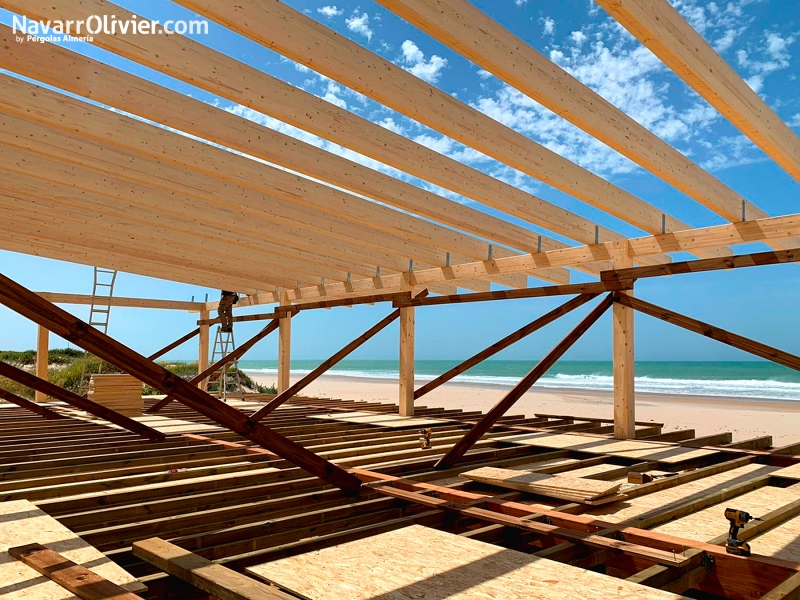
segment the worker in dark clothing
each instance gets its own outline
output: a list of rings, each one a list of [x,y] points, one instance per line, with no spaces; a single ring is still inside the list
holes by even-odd
[[[218,315],[221,320],[221,331],[227,333],[232,332],[233,326],[233,320],[232,307],[238,302],[239,298],[237,293],[226,291],[222,291],[218,309]]]

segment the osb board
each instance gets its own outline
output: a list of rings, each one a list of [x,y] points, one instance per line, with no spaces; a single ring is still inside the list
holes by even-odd
[[[580,478],[572,475],[550,475],[490,467],[484,467],[461,473],[461,477],[482,483],[564,499],[590,500],[616,492],[620,488],[620,483]]]
[[[165,417],[157,415],[142,415],[134,418],[134,420],[147,425],[163,433],[168,434],[192,433],[205,432],[224,431],[225,429],[216,425],[197,423],[189,421]]]
[[[789,467],[787,467],[775,472],[775,475],[778,476],[793,479],[800,480],[800,462]]]
[[[8,554],[8,548],[33,543],[38,543],[87,568],[101,576],[131,591],[141,591],[145,588],[132,576],[82,539],[31,503],[25,500],[0,503],[0,597],[7,599],[26,598],[40,600],[70,600],[79,598]]]
[[[603,454],[622,457],[652,460],[659,460],[666,463],[676,463],[712,455],[718,453],[712,450],[685,448],[673,445],[631,440],[624,441],[580,435],[537,433],[506,437],[503,441],[517,444],[557,449],[572,449],[594,454]]]
[[[687,501],[692,500],[752,479],[756,477],[774,472],[778,468],[757,464],[750,464],[745,466],[706,477],[659,491],[593,509],[587,513],[607,521],[618,523],[643,516],[653,511],[658,511],[672,507]]]
[[[247,571],[309,600],[418,600],[422,599],[483,600],[562,600],[566,598],[586,600],[655,600],[681,598],[676,595],[523,553],[413,524],[409,527],[332,547],[251,567]]]
[[[774,528],[764,534],[750,541],[751,548],[753,553],[765,555],[800,563],[800,517],[796,517]]]
[[[703,542],[707,542],[728,532],[729,524],[724,515],[724,511],[728,506],[748,512],[755,517],[760,517],[783,506],[800,499],[800,490],[792,490],[773,487],[763,487],[757,490],[726,500],[717,504],[658,527],[656,531],[680,537],[688,538]]]
[[[390,428],[399,427],[425,427],[433,425],[445,424],[447,421],[402,416],[383,413],[379,414],[367,412],[355,411],[354,412],[334,413],[322,415],[312,415],[311,418],[327,420],[332,420],[358,424],[366,424]]]

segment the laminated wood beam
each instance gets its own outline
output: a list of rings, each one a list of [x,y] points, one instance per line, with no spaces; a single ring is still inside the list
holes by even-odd
[[[141,298],[118,297],[112,297],[110,300],[111,306],[138,308],[145,308],[165,310],[177,310],[193,312],[198,312],[204,308],[205,304],[202,302],[190,302],[174,300],[145,299]],[[92,296],[90,295],[49,292],[37,292],[38,295],[55,304],[88,305],[92,305]]]
[[[681,153],[506,29],[466,0],[377,0],[382,5],[502,80],[673,186],[691,198],[732,222],[764,217],[768,215]],[[638,225],[652,234],[661,230],[661,210],[640,201],[635,207]],[[606,208],[607,212],[630,222],[635,222],[620,203],[616,208]],[[330,70],[320,69],[319,50],[307,59],[314,69],[331,77]],[[218,0],[184,0],[184,4],[195,5],[216,4]],[[346,55],[340,54],[340,65],[346,65]],[[682,228],[668,225],[668,231]],[[240,20],[245,11],[238,10]]]
[[[451,468],[517,401],[525,393],[543,376],[606,311],[613,303],[612,296],[608,295],[562,340],[505,396],[458,442],[435,464],[434,469],[440,469]]]
[[[37,342],[35,364],[35,375],[41,379],[48,380],[49,358],[49,332],[46,328],[39,326],[37,329]],[[46,395],[36,390],[34,398],[37,403],[46,401]]]
[[[301,468],[349,493],[355,493],[360,486],[360,481],[337,466],[311,452],[280,434],[257,423],[252,423],[239,411],[213,397],[85,323],[4,276],[0,274],[0,303],[31,320],[114,365],[163,393],[174,394],[185,405],[219,424],[275,453]]]
[[[4,389],[0,388],[0,398],[21,407],[31,411],[42,416],[46,419],[66,419],[67,417],[37,403],[23,398]]]
[[[414,393],[415,400],[497,353],[586,303],[597,296],[597,294],[582,294],[538,318],[483,350],[431,381],[417,389]]]
[[[703,322],[680,314],[676,312],[633,297],[620,295],[616,297],[615,301],[648,315],[739,349],[795,370],[800,371],[800,357]]]
[[[800,182],[800,140],[791,129],[677,11],[665,0],[596,0],[603,8],[663,62],[794,178]]]
[[[156,442],[161,442],[165,440],[164,434],[152,428],[65,389],[8,364],[0,360],[0,375],[66,403],[99,418],[113,423],[118,426]],[[0,302],[4,303],[3,292],[0,290]],[[10,308],[26,316],[25,314],[6,304]],[[56,333],[56,329],[47,328]],[[0,274],[0,279],[4,278]]]
[[[681,274],[772,265],[796,262],[800,262],[800,248],[748,254],[726,257],[677,262],[659,265],[616,269],[601,272],[601,281],[631,281],[636,279]]]
[[[281,2],[239,2],[233,5],[216,0],[180,0],[180,4],[221,24],[380,103],[493,158],[652,233],[660,232],[665,223],[667,231],[686,228],[685,224],[551,151],[360,46]],[[595,236],[593,228],[579,237],[573,232],[569,237],[586,243]],[[395,145],[386,146],[394,151]]]
[[[145,47],[127,42],[124,36],[105,36],[100,34],[92,39],[99,46],[221,96],[327,139],[384,163],[482,203],[583,242],[590,242],[597,234],[602,242],[621,236],[572,213],[475,170],[312,95],[185,37],[160,36]],[[402,196],[381,183],[382,177],[346,160],[306,160],[309,149],[303,149],[293,157],[283,154],[292,164],[273,158],[268,160],[349,190],[372,197],[376,194],[383,195],[382,202],[397,202]],[[26,3],[24,9],[49,18],[76,18],[75,10],[85,9],[86,14],[113,14],[131,16],[123,9],[112,4],[91,1],[79,8]],[[474,233],[523,250],[532,250],[531,246],[519,246],[521,238],[511,239],[508,234],[519,232],[506,226],[490,235]],[[187,127],[198,129],[204,120],[198,117],[186,123],[191,112],[184,109],[187,118],[174,125],[180,129]],[[438,203],[417,204],[416,210],[435,211],[440,215]],[[284,136],[292,155],[296,141]],[[51,83],[58,87],[69,90],[65,81]],[[472,226],[492,222],[484,216]],[[260,136],[252,135],[249,153]],[[65,79],[55,68],[50,76]],[[458,215],[451,213],[451,219],[466,213],[458,206]],[[543,243],[547,247],[555,241],[542,237]],[[90,96],[84,89],[73,91],[79,95]],[[22,63],[37,59],[20,57]],[[72,86],[86,85],[80,82],[71,82]],[[575,166],[562,158],[564,165]],[[285,144],[276,142],[276,150]],[[129,101],[127,110],[134,113]]]
[[[761,596],[760,600],[800,600],[800,573],[796,573],[762,596]]]
[[[188,382],[191,384],[198,384],[204,381],[213,374],[223,368],[227,368],[227,365],[240,358],[256,344],[278,328],[278,321],[274,320],[258,333],[236,349],[213,364],[209,367],[199,372],[193,379]],[[175,399],[175,395],[169,394],[144,412],[155,413],[162,409]]]
[[[194,330],[177,339],[148,357],[148,360],[154,361],[170,351],[178,347],[201,333],[200,326]]]
[[[8,553],[13,557],[39,573],[47,577],[63,588],[85,600],[142,600],[141,597],[104,578],[81,565],[75,563],[56,552],[36,543],[8,548]]]

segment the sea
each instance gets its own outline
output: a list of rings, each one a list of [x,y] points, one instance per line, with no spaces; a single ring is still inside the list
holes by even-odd
[[[752,361],[730,362],[681,362],[637,361],[635,385],[638,392],[658,394],[700,396],[720,396],[736,398],[793,401],[800,401],[800,373],[772,363]],[[597,391],[613,391],[612,363],[604,361],[560,361],[535,385],[540,388]],[[514,385],[535,365],[535,361],[505,360],[487,360],[450,381],[476,385],[510,387]],[[325,373],[337,376],[383,380],[398,378],[398,360],[344,360]],[[424,382],[435,378],[460,362],[459,360],[417,360],[415,364],[416,380]],[[243,371],[277,377],[277,361],[241,360],[238,364]],[[305,374],[314,369],[321,361],[309,360],[293,360],[291,366],[293,374]]]

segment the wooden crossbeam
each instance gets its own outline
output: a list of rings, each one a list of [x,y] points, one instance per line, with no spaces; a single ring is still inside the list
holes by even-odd
[[[464,436],[435,464],[434,469],[442,469],[451,468],[517,401],[525,393],[538,381],[606,311],[613,303],[612,295],[608,295],[563,339],[509,392]]]
[[[800,573],[796,573],[778,585],[767,593],[761,596],[760,600],[800,600]]]
[[[229,354],[223,357],[193,378],[189,383],[195,385],[200,383],[219,370],[225,368],[233,361],[237,360],[252,348],[256,344],[278,328],[279,324],[278,320],[274,320],[265,327],[265,328]],[[155,413],[162,409],[175,399],[175,394],[169,394],[144,412]]]
[[[170,351],[178,347],[187,341],[197,336],[200,332],[200,326],[194,330],[179,338],[148,357],[148,360],[154,361]]]
[[[88,569],[37,543],[9,548],[8,553],[15,558],[84,600],[142,600],[141,597],[106,579]]]
[[[771,265],[795,262],[800,262],[800,248],[765,252],[734,256],[677,262],[667,264],[627,268],[601,272],[601,280],[606,282],[615,281],[629,281],[642,278],[731,269]]]
[[[582,294],[568,302],[538,318],[464,361],[433,380],[418,388],[414,393],[415,400],[497,353],[577,308],[594,298],[598,294]]]
[[[152,299],[121,297],[115,297],[110,298],[111,306],[127,307],[132,308],[144,308],[170,310],[185,310],[191,312],[199,312],[204,306],[204,302]],[[37,292],[37,294],[53,303],[60,304],[83,305],[91,305],[93,300],[91,295],[76,294],[52,292]]]
[[[21,407],[31,411],[42,416],[46,419],[66,419],[67,417],[37,403],[21,397],[4,389],[0,388],[0,398]]]
[[[681,15],[667,0],[596,0],[603,8],[663,62],[794,178],[800,182],[800,140],[792,130]]]
[[[622,304],[640,312],[705,336],[736,348],[795,370],[800,371],[800,357],[703,322],[631,296],[625,295],[620,295],[615,298],[615,302]]]
[[[360,481],[340,468],[280,434],[257,423],[252,423],[240,412],[196,387],[160,366],[66,312],[4,276],[0,274],[0,302],[12,310],[45,327],[54,334],[70,341],[166,394],[173,394],[184,404],[221,425],[277,454],[301,468],[349,493],[355,493],[360,486]]]
[[[252,414],[250,418],[253,422],[257,422],[274,411],[280,406],[304,389],[328,370],[380,332],[400,317],[402,309],[397,308],[365,332],[350,342],[301,379],[284,391],[279,394],[264,406]],[[424,290],[415,296],[418,298],[427,296],[428,291]]]
[[[162,442],[167,438],[164,434],[115,411],[94,402],[18,368],[0,361],[0,375],[57,399],[97,417],[115,424],[127,430],[147,438],[155,442]],[[0,292],[0,302],[4,303],[2,297],[2,292]],[[50,331],[55,333],[55,330],[45,325]],[[39,299],[40,302],[48,303],[45,299]],[[4,278],[0,274],[0,279]]]

